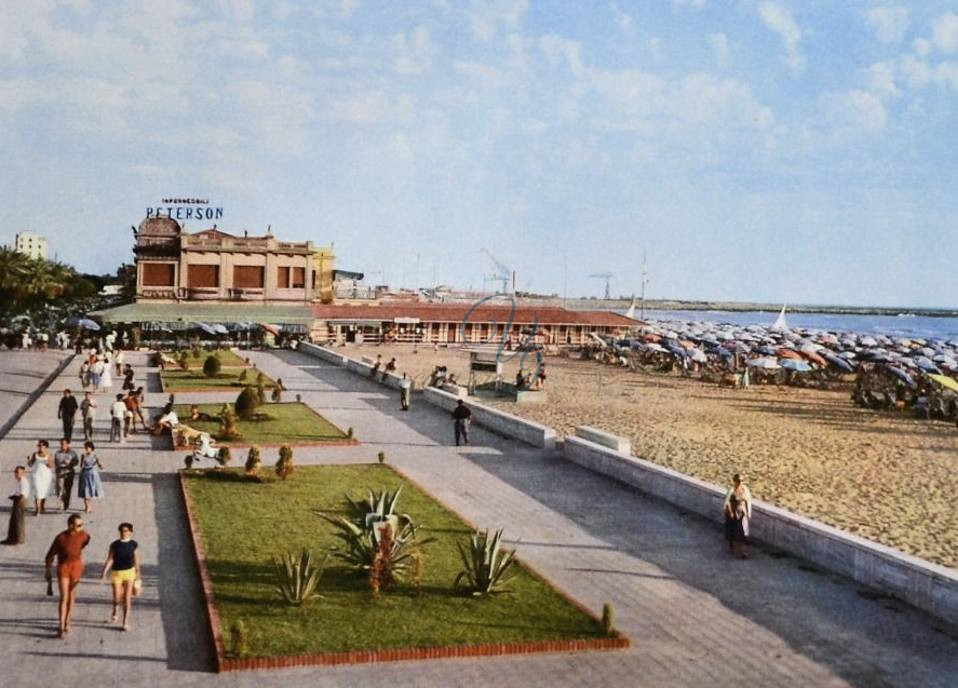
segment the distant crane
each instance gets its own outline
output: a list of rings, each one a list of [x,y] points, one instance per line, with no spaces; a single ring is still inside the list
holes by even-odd
[[[589,275],[589,277],[596,278],[605,279],[605,292],[604,299],[611,299],[611,295],[610,284],[611,280],[614,276],[614,274],[610,272],[606,272],[602,273],[598,273]]]
[[[492,277],[493,281],[501,281],[502,286],[501,293],[511,293],[509,287],[510,280],[514,283],[514,271],[499,261],[491,252],[484,248],[480,250],[487,255],[492,261],[496,268],[496,275]]]

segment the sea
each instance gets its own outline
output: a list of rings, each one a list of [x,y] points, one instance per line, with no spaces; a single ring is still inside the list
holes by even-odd
[[[958,339],[958,318],[931,317],[911,314],[893,315],[866,315],[787,312],[786,317],[789,328],[813,329],[838,333],[849,332],[861,334],[881,334],[892,337],[931,339]],[[645,310],[644,317],[648,320],[666,320],[684,322],[707,322],[740,326],[756,325],[771,326],[778,316],[778,311],[747,311]],[[635,317],[640,317],[637,308]]]

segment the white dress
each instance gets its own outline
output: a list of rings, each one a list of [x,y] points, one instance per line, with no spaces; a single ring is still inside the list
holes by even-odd
[[[108,391],[112,388],[112,384],[111,363],[106,359],[103,372],[101,376],[101,380],[100,385],[101,389]]]
[[[44,457],[37,456],[33,467],[32,476],[32,490],[34,499],[43,499],[55,497],[55,487],[53,479],[53,472],[47,465]]]

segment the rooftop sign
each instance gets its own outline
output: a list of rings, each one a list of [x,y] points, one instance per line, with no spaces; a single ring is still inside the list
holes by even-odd
[[[146,212],[146,218],[155,218],[166,217],[177,220],[215,220],[223,217],[223,207],[209,207],[209,199],[187,198],[164,198],[161,206],[147,207]]]

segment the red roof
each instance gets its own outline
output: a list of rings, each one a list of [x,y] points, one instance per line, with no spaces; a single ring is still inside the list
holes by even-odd
[[[441,304],[388,302],[377,305],[312,305],[313,315],[317,320],[367,320],[392,321],[396,318],[416,318],[424,322],[462,322],[468,314],[470,323],[480,323],[492,320],[501,325],[508,321],[511,309],[507,306],[497,306],[481,305],[469,314],[473,304]],[[639,322],[614,312],[604,311],[578,311],[549,306],[517,306],[513,320],[513,324],[530,325],[538,319],[539,325],[574,325],[620,327],[635,327]]]

